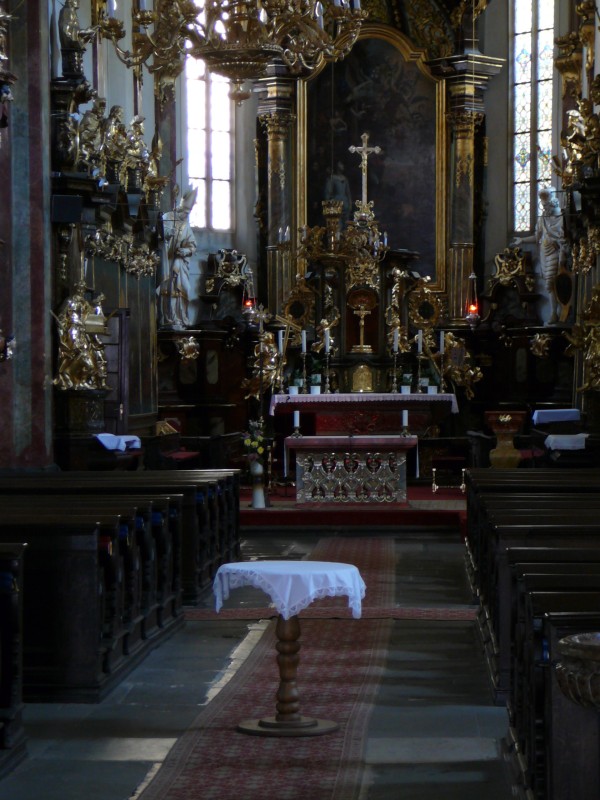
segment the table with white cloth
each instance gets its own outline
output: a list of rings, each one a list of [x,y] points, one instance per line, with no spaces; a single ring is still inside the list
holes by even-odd
[[[360,618],[362,601],[366,590],[365,584],[356,566],[337,562],[271,560],[223,564],[217,571],[213,585],[217,612],[221,609],[231,590],[248,585],[262,590],[269,595],[278,613],[276,632],[280,683],[276,696],[276,716],[242,721],[237,729],[249,734],[272,736],[303,736],[324,734],[336,730],[338,726],[337,722],[301,716],[297,684],[297,674],[300,628],[298,614],[315,600],[326,597],[346,596],[354,618]]]

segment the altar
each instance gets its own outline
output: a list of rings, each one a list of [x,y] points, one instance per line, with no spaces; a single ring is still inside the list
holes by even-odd
[[[313,414],[315,419],[314,429],[317,435],[341,434],[346,435],[371,435],[377,433],[397,433],[405,428],[416,434],[433,425],[437,425],[449,414],[459,413],[455,394],[445,393],[389,393],[353,393],[305,394],[274,394],[271,399],[269,414],[298,412],[300,421],[302,414]]]
[[[437,424],[448,414],[459,412],[455,394],[395,393],[341,393],[288,395],[284,393],[272,395],[269,414],[294,413],[296,433],[284,440],[286,468],[288,452],[294,452],[296,459],[296,501],[301,504],[333,503],[338,504],[378,504],[405,503],[407,498],[406,461],[408,451],[418,445],[418,432]],[[301,415],[312,414],[315,435],[302,435]]]
[[[403,435],[355,436],[292,436],[285,439],[285,448],[296,452],[296,502],[302,504],[326,503],[347,504],[358,503],[365,504],[406,503],[407,497],[406,468],[406,454],[409,449],[416,447],[418,440],[416,436]]]

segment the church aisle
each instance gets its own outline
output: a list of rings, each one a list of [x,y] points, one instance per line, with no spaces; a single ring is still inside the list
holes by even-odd
[[[427,619],[427,613],[435,609],[438,615],[468,615],[470,598],[463,565],[463,547],[456,532],[415,530],[396,537],[396,605],[406,609],[410,618],[394,620],[391,642],[377,700],[369,723],[365,771],[359,800],[431,800],[440,797],[465,800],[507,800],[512,795],[500,756],[499,741],[507,729],[506,711],[493,705],[474,621],[467,619]],[[191,621],[156,651],[99,705],[31,705],[25,710],[30,757],[0,784],[1,800],[128,800],[159,767],[174,742],[190,725],[212,690],[230,678],[263,632],[266,623],[225,620],[214,622]],[[282,533],[248,537],[243,544],[244,559],[302,558],[310,554],[320,536],[314,531],[300,535],[295,531],[288,536]],[[247,607],[265,606],[264,593],[248,588],[231,593],[230,606]],[[265,800],[279,800],[275,790],[264,794]],[[209,593],[203,601],[209,607],[214,603]]]

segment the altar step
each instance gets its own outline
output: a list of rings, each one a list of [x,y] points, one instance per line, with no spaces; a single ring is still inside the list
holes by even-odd
[[[268,497],[268,508],[254,510],[251,506],[251,494],[242,490],[240,501],[240,524],[242,529],[286,528],[355,528],[359,529],[417,527],[458,527],[463,529],[466,521],[466,501],[459,489],[441,490],[434,494],[429,487],[409,487],[407,502],[402,504],[336,504],[300,505],[296,503],[294,487],[277,487]]]

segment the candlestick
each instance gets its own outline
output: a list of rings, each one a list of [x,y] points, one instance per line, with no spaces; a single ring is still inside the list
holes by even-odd
[[[306,395],[307,391],[307,368],[306,364],[307,354],[305,350],[301,354],[303,365],[303,371],[302,384],[301,393]]]
[[[404,409],[402,412],[402,425],[403,429],[407,429],[408,427],[408,410]]]
[[[419,329],[417,335],[417,351],[419,354],[422,353],[423,339],[423,333],[421,329]]]
[[[397,328],[395,328],[393,334],[393,351],[396,355],[398,353],[399,343],[399,332]]]
[[[283,353],[283,347],[284,331],[279,329],[278,334],[278,348],[280,353]]]
[[[326,349],[325,358],[325,382],[324,393],[329,395],[330,391],[330,370],[329,366],[330,356],[329,349]]]
[[[293,412],[293,425],[295,429],[299,429],[300,423],[300,412],[297,410]]]
[[[440,338],[439,353],[442,354],[444,353],[445,345],[445,340],[444,331],[440,331]]]
[[[398,354],[397,350],[394,350],[393,355],[393,363],[392,380],[391,393],[398,393],[397,374],[397,362]]]
[[[328,328],[326,328],[324,334],[325,352],[328,353],[330,352],[330,332]]]
[[[301,350],[302,354],[306,354],[307,350],[307,338],[306,331],[302,329],[301,334]]]

